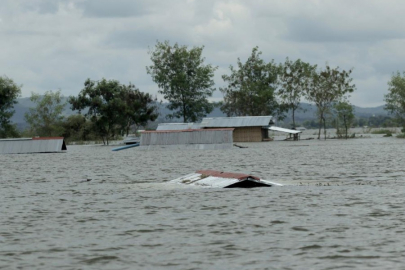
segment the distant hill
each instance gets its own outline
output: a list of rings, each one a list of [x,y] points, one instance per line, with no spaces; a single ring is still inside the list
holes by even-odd
[[[17,103],[14,107],[15,113],[11,119],[13,123],[17,124],[18,128],[23,129],[27,127],[27,125],[24,119],[24,114],[29,111],[29,108],[35,106],[35,104],[31,102],[29,98],[19,98]],[[302,110],[296,111],[296,121],[299,123],[308,120],[316,119],[315,113],[317,108],[313,105],[306,103],[301,103]],[[363,108],[355,106],[355,113],[356,117],[363,117],[367,118],[373,116],[384,115],[388,115],[387,111],[384,110],[384,106],[381,106],[369,108]],[[166,115],[170,113],[170,110],[166,109],[167,103],[158,103],[159,111],[160,115],[156,123],[161,122],[182,122],[182,119],[166,119]],[[215,108],[207,117],[225,117],[226,115],[221,112],[219,108]],[[63,115],[68,116],[77,113],[71,110],[69,104],[65,108]],[[291,113],[288,113],[286,119],[282,122],[288,123],[291,119]],[[64,99],[67,101],[67,98]]]
[[[11,119],[12,122],[15,123],[20,130],[24,129],[28,126],[27,125],[24,118],[24,114],[28,112],[29,112],[29,108],[35,107],[35,104],[29,99],[31,98],[20,98],[16,101],[18,101],[18,103],[14,105],[14,107],[15,113]],[[73,112],[70,108],[69,103],[65,108],[63,112],[64,115],[67,116],[74,114],[77,112]],[[67,102],[68,97],[64,97],[63,100]]]
[[[388,111],[384,110],[384,106],[373,107],[365,108],[354,106],[354,112],[356,117],[368,117],[380,115],[388,115]],[[301,103],[301,109],[296,112],[296,118],[304,121],[309,119],[313,119],[317,117],[315,116],[316,110],[316,106],[308,103]],[[288,117],[290,117],[291,113],[288,113]]]

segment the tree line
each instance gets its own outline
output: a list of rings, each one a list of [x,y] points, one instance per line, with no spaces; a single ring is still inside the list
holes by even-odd
[[[156,98],[149,94],[142,92],[132,84],[124,85],[115,80],[109,80],[103,79],[99,81],[93,81],[89,79],[85,81],[84,86],[77,97],[72,96],[68,98],[67,103],[60,91],[48,91],[43,95],[32,93],[30,99],[36,106],[29,109],[29,112],[25,114],[25,120],[30,125],[28,129],[19,134],[14,125],[11,124],[9,120],[13,114],[12,106],[2,106],[2,114],[8,117],[7,121],[2,121],[0,132],[0,137],[37,136],[62,136],[69,141],[101,140],[103,143],[108,145],[110,140],[129,133],[131,128],[137,129],[138,127],[146,125],[148,121],[154,121],[158,115],[156,103]],[[9,88],[13,95],[8,95],[9,104],[15,104],[17,98],[21,91],[21,87],[9,80]],[[77,111],[77,114],[66,117],[62,115],[63,110],[69,103],[72,110]]]
[[[287,58],[285,63],[277,64],[273,60],[267,63],[262,57],[258,47],[254,47],[247,61],[243,62],[238,58],[236,67],[230,66],[230,74],[221,76],[226,85],[219,89],[223,94],[223,100],[220,104],[221,111],[228,116],[250,116],[271,115],[283,120],[287,111],[292,110],[293,128],[295,128],[295,113],[299,108],[301,99],[305,98],[316,105],[318,113],[320,126],[318,135],[320,139],[321,127],[326,128],[326,114],[331,113],[332,107],[343,120],[342,125],[348,125],[347,109],[352,110],[352,106],[347,102],[347,94],[355,91],[355,86],[352,82],[351,74],[352,70],[340,70],[339,67],[333,68],[327,65],[322,69],[300,60],[292,61]],[[214,74],[217,67],[203,64],[204,59],[201,55],[204,47],[194,47],[189,49],[176,43],[172,46],[169,41],[160,42],[150,51],[152,63],[147,69],[153,80],[159,87],[159,91],[169,103],[169,108],[176,112],[168,116],[182,118],[184,122],[197,121],[213,110],[213,104],[208,102],[215,89],[213,80]]]
[[[222,75],[225,86],[218,89],[223,95],[223,101],[219,103],[220,109],[228,116],[249,116],[272,115],[279,119],[283,119],[289,110],[292,115],[292,129],[296,126],[295,115],[303,98],[317,106],[318,131],[319,140],[322,128],[326,139],[327,118],[332,116],[336,127],[345,131],[347,138],[347,131],[354,119],[353,107],[348,101],[349,94],[356,90],[351,77],[352,70],[342,70],[338,67],[332,67],[327,64],[322,68],[299,59],[294,61],[287,58],[284,63],[267,62],[263,59],[258,47],[254,47],[245,63],[238,58],[235,66],[229,65],[229,74]],[[26,119],[30,126],[30,133],[41,136],[62,135],[69,137],[80,136],[82,140],[94,136],[101,138],[106,145],[113,137],[130,132],[130,128],[144,125],[149,121],[154,121],[158,115],[156,104],[157,98],[142,92],[132,84],[125,85],[115,80],[105,80],[95,81],[88,79],[77,97],[72,96],[67,100],[72,109],[79,114],[65,118],[61,115],[65,104],[61,103],[61,92],[47,91],[43,97],[33,93],[30,99],[37,105],[26,114]],[[208,101],[215,90],[214,74],[218,67],[206,63],[202,53],[205,46],[189,48],[176,43],[172,46],[169,41],[159,42],[148,51],[152,64],[146,67],[146,71],[159,88],[158,92],[169,102],[168,108],[171,112],[167,118],[179,118],[186,122],[197,122],[214,110],[214,103]],[[16,98],[21,94],[21,87],[5,76],[0,78],[0,137],[14,137],[18,131],[10,122]],[[385,96],[387,110],[396,116],[397,122],[404,126],[405,108],[405,77],[395,73],[389,83],[389,94]]]

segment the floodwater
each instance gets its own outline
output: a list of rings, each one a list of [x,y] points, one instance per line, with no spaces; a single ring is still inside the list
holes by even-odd
[[[249,148],[235,148],[228,150],[144,151],[134,148],[116,152],[111,151],[114,146],[70,146],[64,154],[0,155],[0,269],[404,269],[405,257],[405,140],[374,135],[366,138],[346,140],[326,140],[276,141],[264,143],[244,143]],[[245,189],[200,189],[168,184],[167,181],[200,169],[210,169],[253,174],[262,178],[286,184],[284,187]],[[82,179],[93,179],[87,183]]]

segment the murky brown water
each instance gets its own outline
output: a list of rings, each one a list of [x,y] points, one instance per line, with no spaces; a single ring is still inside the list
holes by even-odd
[[[348,140],[303,140],[296,142],[245,143],[250,148],[213,151],[196,150],[188,151],[144,151],[134,148],[118,152],[111,152],[112,147],[90,146],[69,146],[65,154],[0,155],[0,214],[0,269],[319,269],[403,269],[405,250],[405,169],[404,162],[405,139],[383,138],[379,135],[371,138]],[[165,183],[170,180],[198,169],[210,169],[248,173],[289,185],[278,188],[238,189],[191,189]],[[79,181],[91,177],[90,183]]]

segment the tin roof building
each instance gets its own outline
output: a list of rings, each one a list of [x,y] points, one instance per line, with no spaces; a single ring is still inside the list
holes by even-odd
[[[65,142],[63,137],[36,137],[32,138],[22,138],[4,139],[0,139],[0,154],[16,154],[39,153],[53,153],[62,152],[67,150]]]
[[[203,118],[202,123],[160,123],[157,128],[158,131],[165,130],[176,130],[201,129],[210,129],[233,128],[233,142],[256,142],[267,141],[271,140],[269,136],[269,127],[274,124],[273,117],[271,116],[246,116],[244,117],[225,117]]]
[[[258,142],[271,140],[269,137],[268,129],[270,125],[274,124],[272,116],[248,116],[244,117],[226,117],[204,118],[201,123],[201,128],[208,128],[212,129],[219,128],[234,128],[233,137],[233,142]]]

